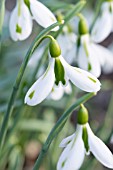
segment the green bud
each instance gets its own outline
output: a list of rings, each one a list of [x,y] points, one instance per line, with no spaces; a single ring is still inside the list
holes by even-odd
[[[63,66],[59,58],[56,58],[55,61],[55,67],[54,67],[56,82],[55,80],[56,85],[58,85],[60,81],[61,81],[64,86],[66,82],[64,76],[65,78],[65,71]]]
[[[57,41],[53,38],[51,41],[49,46],[50,54],[52,58],[56,58],[60,56],[61,54],[61,50],[59,45]]]
[[[61,22],[64,18],[65,17],[61,14],[63,13],[58,12],[57,15],[57,21]]]
[[[81,106],[78,112],[78,123],[82,125],[86,124],[88,121],[88,113],[87,109],[83,106],[85,105],[81,105]]]
[[[78,30],[80,35],[87,34],[89,31],[86,20],[84,19],[86,18],[81,18],[79,22]]]

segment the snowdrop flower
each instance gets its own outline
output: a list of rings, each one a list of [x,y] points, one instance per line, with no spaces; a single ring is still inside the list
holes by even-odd
[[[65,86],[68,82],[69,79],[75,86],[76,86],[82,90],[89,92],[96,92],[100,90],[100,84],[99,80],[89,73],[81,69],[74,67],[70,66],[63,58],[61,55],[61,51],[59,46],[56,40],[51,36],[48,37],[51,37],[50,49],[50,53],[51,57],[49,61],[49,65],[46,71],[31,87],[28,91],[25,97],[25,103],[27,103],[29,105],[33,106],[40,103],[51,93],[52,89],[56,83],[57,87],[60,82]]]
[[[24,39],[28,38],[32,31],[32,28],[33,24],[32,19],[36,20],[37,23],[43,27],[46,28],[51,25],[57,22],[57,21],[53,13],[45,6],[40,2],[39,2],[36,0],[17,0],[17,2],[16,6],[12,12],[11,15],[9,23],[9,28],[11,36],[11,37],[14,41],[21,40],[26,40]],[[56,31],[60,28],[57,26],[51,31]]]
[[[77,61],[80,68],[90,71],[91,73],[97,77],[99,77],[101,73],[101,66],[104,73],[109,73],[113,71],[113,54],[108,50],[100,45],[94,43],[91,38],[89,34],[87,24],[84,18],[82,19],[80,19],[79,26],[79,32],[80,36],[79,39],[79,45],[77,57]]]
[[[32,20],[29,10],[25,4],[23,0],[18,0],[20,1],[17,1],[16,7],[14,9],[11,14],[10,20],[9,23],[9,28],[11,36],[11,38],[15,41],[19,40],[23,40],[25,39],[31,34],[32,30]]]
[[[30,9],[33,16],[33,17],[38,24],[45,28],[46,28],[51,25],[57,22],[56,18],[52,12],[45,6],[40,2],[36,0],[30,0]],[[59,26],[55,27],[52,31],[56,31],[60,28],[58,27]]]
[[[53,99],[54,100],[59,100],[63,97],[64,93],[68,94],[68,95],[72,93],[72,88],[70,83],[69,82],[66,86],[62,86],[61,82],[60,84],[59,82],[59,86],[55,85],[54,86],[49,96],[49,98]]]
[[[113,1],[111,0],[106,0],[106,1],[102,3],[100,14],[95,23],[91,33],[92,37],[93,40],[98,43],[103,41],[113,30]]]
[[[79,170],[84,160],[85,154],[88,155],[89,155],[91,151],[92,153],[96,158],[101,163],[108,168],[109,168],[113,169],[113,156],[111,152],[105,144],[96,136],[95,136],[90,127],[88,123],[88,113],[85,107],[83,105],[79,112],[78,117],[78,121],[77,128],[76,132],[72,135],[64,139],[63,140],[60,145],[60,147],[63,147],[64,149],[59,159],[57,166],[57,170]]]

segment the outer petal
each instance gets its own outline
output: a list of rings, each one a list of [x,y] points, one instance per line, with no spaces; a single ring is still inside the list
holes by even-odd
[[[77,134],[75,138],[73,138],[73,139],[67,146],[64,150],[59,159],[57,166],[57,170],[78,170],[81,166],[83,162],[85,154],[84,144],[82,138],[82,126],[78,126],[77,133],[75,134]]]
[[[98,58],[100,57],[98,56],[97,55],[97,54],[93,48],[92,43],[86,42],[86,43],[88,54],[86,54],[86,52],[84,48],[83,43],[80,47],[78,53],[78,63],[79,67],[87,71],[88,71],[88,64],[92,65],[91,66],[91,70],[90,71],[94,76],[99,77],[101,73],[101,66]]]
[[[92,30],[92,34],[91,32],[92,38],[93,40],[98,43],[103,41],[108,36],[112,30],[112,15],[109,11],[109,6],[108,9],[107,9],[103,11],[102,10],[102,15],[97,19],[95,24]]]
[[[63,139],[59,146],[60,147],[65,148],[63,147],[67,147],[67,146],[75,137],[75,132],[73,135],[66,137],[68,138]]]
[[[39,48],[38,48],[33,52],[32,56],[29,61],[28,65],[33,68],[34,67],[36,66],[43,54],[44,50],[43,46]]]
[[[94,156],[105,166],[109,168],[113,169],[113,156],[111,152],[108,148],[99,138],[95,136],[89,126],[89,124],[85,125],[87,126],[88,136],[88,140],[90,149]]]
[[[25,97],[25,103],[27,103],[27,104],[32,106],[36,105],[40,103],[48,96],[52,89],[54,84],[55,79],[54,70],[54,59],[51,59],[50,63],[45,73],[34,83],[28,91]]]
[[[61,61],[65,69],[65,71],[68,77],[72,82],[73,84],[82,90],[89,92],[96,92],[100,90],[100,85],[101,85],[98,79],[91,74],[86,71],[83,70],[75,67],[70,66],[63,58],[64,57],[60,56]]]
[[[70,64],[74,61],[75,61],[76,57],[76,46],[77,48],[76,44],[77,40],[77,36],[73,33],[67,33],[69,32],[59,35],[58,40],[60,46],[62,50],[62,54],[67,62]]]
[[[9,28],[11,36],[11,38],[15,41],[20,40],[24,40],[31,34],[32,30],[32,21],[30,13],[27,7],[24,3],[25,2],[21,1],[21,13],[18,17],[18,3],[12,12],[11,15],[9,23]],[[16,31],[16,27],[18,24],[20,28],[21,26],[22,31],[21,33],[17,33]]]
[[[97,55],[99,61],[102,67],[103,72],[107,74],[112,72],[113,70],[113,56],[112,52],[109,52],[111,51],[106,48],[100,45],[94,44],[93,43],[93,48],[95,52]]]
[[[45,6],[43,4],[36,0],[30,0],[30,8],[34,18],[36,21],[38,23],[43,27],[45,28],[57,22],[56,18],[55,17],[51,11]],[[58,27],[57,27],[52,30],[55,31],[56,31],[60,28]]]

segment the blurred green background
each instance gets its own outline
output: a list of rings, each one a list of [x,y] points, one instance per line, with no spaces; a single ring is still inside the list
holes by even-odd
[[[76,99],[84,94],[84,93],[77,89],[78,88],[73,87],[73,93],[69,96],[65,94],[63,98],[58,101],[46,100],[39,105],[34,107],[31,107],[24,104],[24,98],[27,91],[31,84],[31,80],[33,79],[32,75],[35,69],[35,67],[30,68],[28,66],[23,77],[16,101],[14,111],[10,120],[9,125],[8,132],[6,137],[4,149],[0,155],[0,170],[31,170],[37,157],[38,157],[40,150],[48,135],[55,123],[62,114]],[[15,5],[15,0],[6,0],[6,9],[2,35],[2,50],[0,56],[0,125],[1,125],[3,118],[5,111],[6,113],[7,106],[14,82],[21,64],[32,42],[42,29],[38,24],[34,22],[33,30],[31,36],[27,40],[19,42],[13,42],[10,37],[9,30],[9,20],[10,14]],[[101,75],[100,80],[102,84],[102,88],[99,94],[85,104],[89,110],[90,116],[90,123],[93,130],[107,145],[113,152],[113,145],[110,141],[112,135],[113,129],[113,72],[109,75]],[[77,116],[76,115],[77,111],[74,111],[70,119],[66,124],[61,132],[58,136],[53,142],[41,166],[40,170],[55,170],[57,161],[62,150],[58,147],[61,140],[65,137],[71,134],[75,131],[76,123]],[[42,2],[52,10],[56,14],[64,10],[68,13],[68,4],[74,4],[79,1],[71,0],[64,0],[59,1],[55,0],[44,0],[40,2]],[[82,170],[93,170],[97,169],[99,170],[108,169],[103,167],[100,163],[96,161],[92,155],[85,158],[85,162],[81,169]],[[83,10],[84,15],[86,15],[86,19],[89,15],[92,16],[95,12],[95,1],[87,0],[87,4]],[[113,34],[111,34],[104,42],[100,43],[113,51]],[[91,23],[93,17],[89,19]],[[42,65],[46,65],[45,61]],[[74,24],[77,25],[76,21]]]

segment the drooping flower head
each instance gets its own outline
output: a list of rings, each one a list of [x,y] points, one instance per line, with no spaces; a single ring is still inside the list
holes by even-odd
[[[99,161],[105,166],[109,168],[113,169],[113,155],[106,145],[96,136],[95,136],[90,127],[88,123],[88,112],[86,108],[82,105],[79,111],[78,116],[78,123],[76,132],[72,135],[64,139],[63,140],[60,145],[60,147],[63,147],[64,149],[58,161],[57,168],[57,170],[79,170],[82,165],[84,160],[85,154],[89,155],[90,151],[95,156],[98,161]]]
[[[45,28],[46,28],[51,25],[57,22],[56,18],[52,12],[45,6],[40,2],[39,2],[36,0],[17,0],[17,2],[16,6],[13,10],[11,14],[10,20],[9,23],[9,28],[11,36],[11,37],[14,41],[21,40],[26,40],[24,39],[28,38],[32,31],[33,21],[32,21],[33,19],[40,25]],[[56,31],[60,28],[57,26],[51,31]]]
[[[13,10],[11,14],[10,20],[9,23],[9,28],[11,36],[11,38],[15,41],[19,40],[23,40],[25,39],[31,34],[32,30],[32,19],[28,8],[25,4],[23,0],[18,0],[16,6]]]
[[[99,17],[97,19],[91,32],[92,38],[94,41],[98,43],[101,42],[107,38],[109,34],[113,31],[113,0],[107,0],[103,2],[101,6],[100,13]]]
[[[88,27],[86,19],[82,16],[82,17],[80,16],[79,26],[79,30],[78,49],[77,60],[79,67],[90,72],[97,77],[99,77],[101,73],[101,66],[104,73],[109,73],[113,71],[113,54],[108,50],[100,45],[95,44],[92,40],[90,36]]]
[[[46,71],[31,87],[28,91],[25,97],[25,103],[27,103],[29,105],[33,106],[42,102],[51,92],[54,85],[55,83],[58,87],[60,82],[63,85],[61,86],[66,86],[69,80],[76,86],[82,90],[86,91],[87,92],[96,92],[100,90],[100,83],[98,79],[89,73],[81,69],[74,67],[70,66],[64,59],[61,55],[61,50],[59,45],[56,40],[52,37],[51,36],[51,41],[49,49],[51,57],[49,61],[49,65]]]

